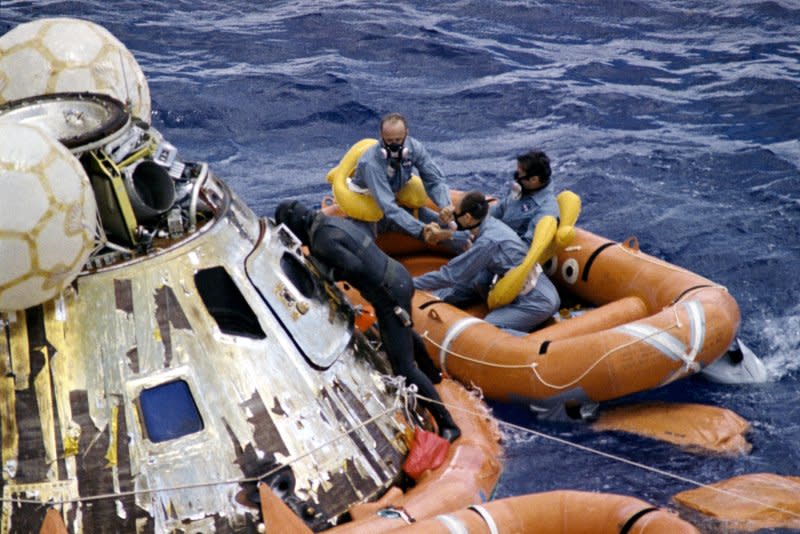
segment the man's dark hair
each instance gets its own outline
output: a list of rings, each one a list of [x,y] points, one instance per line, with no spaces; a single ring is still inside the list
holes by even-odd
[[[482,192],[474,190],[468,192],[463,196],[459,205],[458,216],[469,213],[469,214],[478,220],[483,220],[487,215],[489,207],[489,203],[485,196]]]
[[[524,171],[525,176],[530,177],[535,176],[539,176],[540,180],[545,184],[549,183],[551,175],[550,161],[547,155],[542,151],[534,150],[516,157],[518,162]]]
[[[392,112],[382,116],[379,127],[379,131],[381,131],[385,123],[391,121],[398,120],[402,122],[405,128],[408,128],[408,124],[406,119],[401,113],[397,112]]]

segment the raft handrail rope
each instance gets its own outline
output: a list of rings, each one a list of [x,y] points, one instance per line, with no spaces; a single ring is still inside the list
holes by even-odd
[[[687,291],[678,298],[672,303],[673,306],[681,302],[691,295],[700,291],[707,289],[717,289],[727,293],[728,289],[727,287],[719,284],[710,284],[712,285],[697,287],[693,288]]]
[[[572,386],[581,380],[606,358],[610,356],[615,352],[638,343],[644,343],[648,338],[654,337],[671,330],[682,327],[677,313],[677,309],[672,308],[676,316],[675,323],[645,336],[631,340],[609,350],[584,370],[578,377],[567,383],[562,385],[551,384],[542,377],[537,369],[538,363],[534,362],[523,364],[499,364],[488,362],[470,357],[456,352],[439,344],[429,336],[428,331],[423,332],[421,336],[439,349],[445,351],[448,355],[483,366],[510,369],[515,369],[530,368],[538,380],[544,385],[553,389],[565,389]]]
[[[529,428],[495,418],[499,426],[507,427],[564,445],[568,446],[618,462],[623,463],[673,479],[743,500],[795,517],[800,518],[800,513],[772,505],[768,503],[708,484],[664,470],[583,445]],[[418,394],[418,399],[428,402],[442,404],[450,410],[460,411],[475,416],[484,417],[486,415],[465,407],[453,405],[426,397]]]
[[[617,346],[607,351],[590,365],[579,375],[571,381],[561,385],[554,384],[547,381],[542,377],[537,368],[538,364],[534,362],[530,364],[531,371],[542,384],[552,389],[562,390],[572,387],[584,378],[596,367],[606,359],[618,351],[638,343],[642,343],[649,338],[654,337],[666,332],[680,327],[680,323],[677,319],[677,311],[676,313],[676,322],[670,326],[660,329],[640,338],[636,338],[632,340]]]
[[[41,500],[21,498],[9,498],[0,496],[0,503],[48,505],[61,505],[75,503],[89,502],[163,492],[169,492],[190,489],[257,482],[277,472],[281,469],[314,454],[342,438],[363,428],[379,419],[388,415],[399,409],[399,400],[401,396],[406,396],[407,392],[398,390],[394,403],[384,410],[365,420],[361,421],[353,427],[340,433],[329,440],[301,454],[296,456],[257,476],[195,483],[157,488],[151,488],[110,493],[91,495],[76,498]],[[27,491],[20,488],[19,493]]]

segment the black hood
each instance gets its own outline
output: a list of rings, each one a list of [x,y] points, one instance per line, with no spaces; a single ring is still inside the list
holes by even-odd
[[[301,241],[305,245],[309,245],[309,228],[314,216],[315,212],[305,207],[297,200],[281,202],[276,209],[275,214],[275,218],[276,224],[285,224]]]

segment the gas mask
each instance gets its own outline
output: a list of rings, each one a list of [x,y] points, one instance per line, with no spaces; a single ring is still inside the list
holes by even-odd
[[[401,143],[386,143],[385,140],[381,139],[381,149],[384,159],[389,159],[399,161],[407,157],[408,155],[408,149],[404,147],[405,141],[405,137]]]

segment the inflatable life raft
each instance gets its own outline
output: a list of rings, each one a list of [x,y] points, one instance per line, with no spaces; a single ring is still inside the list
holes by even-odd
[[[724,355],[734,339],[740,322],[739,306],[724,287],[692,272],[644,253],[634,236],[618,243],[575,226],[570,231],[571,240],[542,265],[565,303],[573,305],[544,326],[524,337],[516,337],[482,320],[489,308],[483,304],[462,310],[420,290],[413,298],[413,328],[424,337],[434,363],[444,374],[480,388],[488,399],[528,403],[545,412],[613,399],[662,386],[700,371]],[[449,259],[445,254],[405,235],[385,233],[377,238],[380,247],[405,265],[414,277],[438,268]],[[327,214],[342,214],[333,201],[322,202]],[[561,229],[550,227],[546,239],[554,239]],[[456,203],[462,193],[452,192]],[[358,301],[358,294],[349,294]],[[537,247],[536,237],[531,248]]]
[[[465,383],[473,383],[492,399],[548,405],[605,401],[661,386],[697,372],[724,354],[734,338],[740,321],[738,306],[726,289],[705,278],[642,252],[633,237],[619,244],[577,227],[573,242],[544,266],[562,296],[562,302],[576,301],[587,311],[566,315],[523,337],[516,337],[481,320],[482,307],[463,311],[419,290],[413,299],[413,319],[415,328],[426,340],[431,355],[442,372]],[[440,256],[422,251],[401,258],[414,276],[437,268],[446,260]]]
[[[402,516],[389,519],[380,524],[356,521],[326,532],[340,534],[374,534],[386,532],[396,534],[510,533],[567,534],[578,532],[588,534],[658,534],[662,533],[679,534],[699,534],[699,530],[673,512],[653,507],[638,499],[623,495],[562,490],[550,492],[509,497],[481,505],[473,505],[445,514],[416,518],[402,510],[397,513]],[[297,529],[281,529],[281,534],[310,534],[312,531],[299,524]],[[265,518],[278,519],[281,513],[281,503],[277,501],[275,508],[263,514]],[[272,523],[283,526],[279,520]]]

